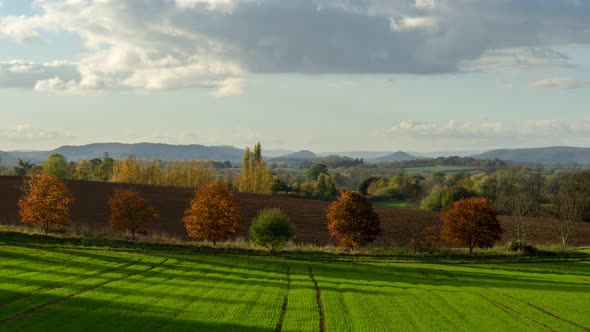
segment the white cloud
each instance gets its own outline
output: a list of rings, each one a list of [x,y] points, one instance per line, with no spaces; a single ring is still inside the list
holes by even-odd
[[[394,31],[400,31],[418,29],[427,29],[435,27],[437,22],[435,17],[430,16],[416,17],[411,17],[403,17],[399,19],[391,18],[390,21],[390,28]]]
[[[517,122],[487,122],[451,120],[447,122],[421,122],[410,120],[405,120],[386,130],[381,131],[378,135],[393,140],[400,146],[415,146],[430,150],[440,148],[462,149],[479,148],[518,147],[542,146],[559,144],[570,145],[590,145],[590,118],[580,118],[578,119],[556,119],[536,120]]]
[[[211,92],[211,95],[218,98],[233,96],[238,96],[244,94],[244,89],[245,81],[240,78],[230,78],[220,81],[216,89]]]
[[[38,92],[59,95],[94,95],[99,93],[99,90],[85,89],[76,82],[72,80],[66,82],[57,77],[49,79],[45,80],[39,80],[35,85],[34,90]]]
[[[550,79],[545,79],[534,82],[528,85],[532,88],[539,88],[543,89],[547,88],[552,89],[574,89],[590,87],[590,81],[579,80],[572,78],[548,78]]]

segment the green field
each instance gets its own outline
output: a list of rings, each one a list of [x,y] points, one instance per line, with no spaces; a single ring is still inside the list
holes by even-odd
[[[393,330],[454,331],[529,331],[533,330],[588,331],[590,326],[590,264],[586,255],[560,262],[557,258],[518,263],[514,260],[480,263],[465,259],[463,263],[448,261],[444,264],[411,262],[388,262],[386,258],[293,254],[283,257],[266,257],[257,253],[221,252],[186,249],[112,248],[101,246],[78,246],[47,242],[23,236],[0,234],[0,331],[265,331],[389,331]]]
[[[377,202],[373,202],[373,205],[381,207],[398,208],[402,208],[410,206],[410,203],[402,201],[375,201]]]

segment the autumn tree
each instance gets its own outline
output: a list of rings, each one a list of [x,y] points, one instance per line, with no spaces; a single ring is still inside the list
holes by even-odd
[[[25,183],[24,188],[24,193],[18,203],[20,216],[23,223],[41,227],[46,235],[51,231],[59,231],[71,224],[70,209],[74,198],[65,183],[56,177],[47,173],[42,173],[28,179]]]
[[[188,234],[192,238],[211,240],[215,246],[217,241],[228,239],[239,231],[241,220],[239,207],[231,190],[224,184],[220,182],[212,182],[196,191],[188,209],[185,211],[185,215],[183,221]]]
[[[148,201],[135,190],[116,188],[113,195],[109,198],[109,205],[111,210],[109,222],[113,230],[122,231],[129,231],[134,239],[137,233],[145,233],[150,229],[151,225],[159,216],[158,212],[150,205]]]
[[[260,143],[255,146],[252,152],[249,147],[246,147],[243,157],[240,176],[238,179],[238,187],[239,191],[244,192],[264,193],[267,194],[272,193],[272,187],[274,180],[274,176],[267,167],[265,162],[262,157],[262,149]]]
[[[475,247],[482,248],[492,247],[496,241],[500,239],[502,234],[502,230],[497,218],[497,214],[496,210],[490,201],[484,198],[467,198],[454,203],[451,209],[441,214],[442,225],[441,232],[441,239],[450,245],[468,246],[470,254]]]
[[[251,241],[268,249],[270,254],[281,248],[290,240],[295,236],[295,227],[290,221],[289,217],[279,209],[273,208],[275,209],[263,209],[252,222],[249,231],[249,236]]]
[[[330,235],[338,240],[338,245],[348,247],[352,250],[357,247],[364,246],[374,241],[381,232],[379,219],[378,215],[374,212],[372,205],[364,196],[359,193],[347,190],[343,190],[337,201],[331,203],[327,211],[328,224],[328,228]]]

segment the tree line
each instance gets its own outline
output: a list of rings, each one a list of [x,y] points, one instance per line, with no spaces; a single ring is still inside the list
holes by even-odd
[[[210,241],[215,245],[220,241],[227,241],[238,233],[242,224],[240,208],[230,185],[216,180],[196,189],[181,221],[184,224],[188,237]],[[70,210],[75,198],[64,182],[51,174],[44,172],[26,180],[23,194],[18,201],[19,213],[23,223],[39,227],[46,233],[63,231],[72,223]],[[498,222],[496,210],[488,199],[482,198],[469,198],[454,203],[453,208],[442,214],[441,219],[443,223],[439,238],[451,245],[468,246],[470,253],[475,247],[484,248],[491,247],[500,238],[502,231]],[[382,233],[379,217],[375,212],[370,201],[360,193],[344,189],[335,201],[331,203],[326,213],[328,222],[326,227],[339,246],[350,248],[350,250],[370,244]],[[134,240],[138,235],[147,234],[160,213],[138,192],[131,189],[115,188],[108,201],[110,212],[108,221],[114,232],[128,232]],[[249,229],[249,241],[266,248],[271,254],[280,249],[295,237],[295,227],[291,222],[289,216],[279,209],[263,209],[253,220]]]

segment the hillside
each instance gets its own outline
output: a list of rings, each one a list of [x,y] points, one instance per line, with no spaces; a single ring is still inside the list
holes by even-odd
[[[46,159],[50,154],[57,153],[64,155],[68,160],[75,161],[84,159],[101,158],[106,152],[113,158],[125,158],[133,155],[139,158],[157,158],[161,160],[191,160],[195,159],[204,160],[240,162],[243,154],[243,150],[230,146],[207,146],[194,144],[192,145],[175,145],[155,143],[139,143],[135,144],[115,143],[95,143],[81,146],[63,146],[50,151],[18,152],[8,152],[9,158],[3,162],[8,163],[14,162],[19,158],[36,162]]]
[[[416,157],[402,151],[398,151],[393,153],[392,153],[385,156],[379,157],[372,160],[370,161],[381,162],[391,162],[406,161],[418,159]]]
[[[184,227],[180,221],[193,193],[193,189],[156,186],[115,184],[102,182],[66,181],[74,194],[76,200],[72,212],[73,218],[78,227],[100,232],[108,229],[107,221],[109,212],[107,202],[115,187],[134,188],[150,200],[161,216],[154,226],[154,232],[186,238]],[[238,193],[237,198],[242,211],[243,225],[240,236],[245,237],[251,220],[262,208],[275,207],[284,210],[296,225],[296,238],[297,242],[323,244],[332,243],[327,233],[325,212],[329,202],[245,193]],[[376,244],[406,245],[407,234],[416,234],[420,229],[435,224],[438,220],[438,214],[421,210],[382,208],[376,207],[384,232]],[[16,177],[0,177],[0,224],[18,224],[17,203],[23,179]],[[550,222],[546,220],[532,220],[530,236],[538,243],[555,243],[556,239]],[[574,241],[578,244],[590,245],[590,223],[580,223]],[[506,231],[503,241],[507,241],[510,237],[506,219],[502,218],[501,221]]]
[[[302,150],[300,151],[280,156],[274,159],[281,160],[310,160],[316,158],[317,155],[313,152],[308,150]]]
[[[479,159],[500,159],[504,161],[509,161],[523,163],[548,163],[552,164],[559,163],[569,163],[590,164],[590,148],[568,147],[544,147],[542,148],[514,149],[502,149],[489,151],[481,154],[475,155],[472,157]]]

